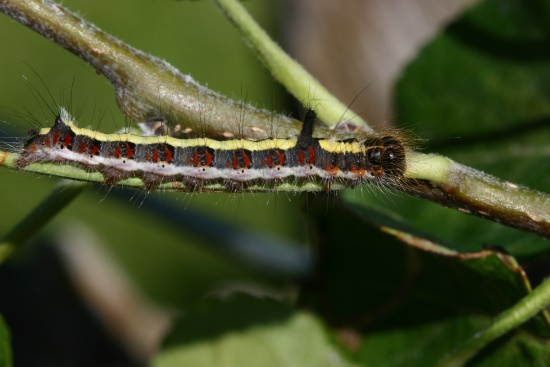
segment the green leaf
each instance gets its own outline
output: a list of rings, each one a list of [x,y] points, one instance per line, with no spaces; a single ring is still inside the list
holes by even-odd
[[[550,89],[548,85],[550,78],[550,53],[548,49],[549,30],[546,24],[550,18],[550,12],[538,13],[534,7],[543,5],[545,1],[537,0],[528,2],[517,0],[485,0],[467,13],[430,42],[407,68],[397,86],[396,101],[400,120],[421,122],[429,137],[477,136],[505,131],[535,119],[550,116]],[[538,18],[545,18],[541,23]]]
[[[472,365],[479,367],[500,366],[505,367],[528,366],[539,366],[541,367],[550,365],[550,350],[545,342],[532,336],[520,332],[509,338],[504,339],[497,345],[498,349],[492,348],[487,355],[476,358],[472,361]]]
[[[550,144],[550,47],[550,8],[546,0],[486,0],[479,3],[432,40],[406,68],[396,87],[395,103],[399,120],[406,125],[414,122],[416,133],[428,139],[424,149],[446,155],[459,162],[487,172],[511,182],[547,192],[550,188]],[[516,256],[533,256],[549,250],[550,243],[535,236],[442,208],[410,198],[397,198],[394,205],[387,205],[427,232],[449,241],[454,247],[463,251],[476,251],[484,244],[502,246]]]
[[[160,352],[153,363],[154,367],[188,366],[213,366],[222,367],[237,366],[241,367],[254,366],[268,367],[273,366],[298,366],[302,367],[341,366],[351,366],[328,340],[327,335],[320,321],[313,315],[307,312],[294,310],[289,306],[270,300],[261,300],[243,296],[235,296],[225,301],[205,301],[200,303],[186,313],[179,319],[166,339]]]
[[[11,340],[10,333],[7,326],[4,321],[0,314],[0,367],[12,367]]]
[[[523,271],[511,256],[492,251],[464,254],[457,253],[422,235],[405,224],[374,210],[367,210],[360,206],[344,203],[340,209],[328,211],[321,207],[314,219],[318,226],[315,235],[319,240],[320,264],[316,280],[304,290],[302,300],[307,306],[316,310],[335,325],[335,338],[358,364],[379,366],[431,366],[489,323],[490,319],[510,307],[529,292],[530,287]],[[522,328],[527,338],[535,343],[535,350],[540,352],[545,345],[535,339],[550,337],[550,329],[546,313],[535,317]],[[498,346],[490,345],[495,349],[484,351],[483,358],[497,358],[500,351]],[[527,353],[518,344],[526,339],[511,340],[518,353]]]

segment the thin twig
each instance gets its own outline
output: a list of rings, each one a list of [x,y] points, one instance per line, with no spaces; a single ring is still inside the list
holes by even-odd
[[[530,319],[550,305],[550,278],[548,278],[530,293],[518,302],[512,307],[498,316],[491,322],[489,326],[475,334],[472,338],[467,341],[446,357],[439,363],[438,367],[459,367],[464,365],[483,348],[489,343],[508,332],[518,327]]]
[[[83,191],[91,185],[74,181],[62,181],[47,198],[43,201],[8,233],[0,241],[0,264],[4,262],[14,251],[40,230],[57,214],[63,209],[77,196]]]
[[[243,36],[264,63],[273,76],[287,88],[299,101],[312,101],[312,106],[320,119],[333,128],[341,121],[352,121],[367,131],[373,131],[360,117],[343,104],[336,98],[321,84],[298,63],[282,50],[254,20],[238,1],[230,0],[214,0],[226,16],[240,31]]]

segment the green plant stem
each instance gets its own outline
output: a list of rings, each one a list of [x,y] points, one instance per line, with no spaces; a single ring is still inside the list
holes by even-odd
[[[550,305],[550,279],[549,277],[536,288],[512,307],[495,318],[488,327],[476,334],[438,364],[439,367],[459,367],[464,365],[475,355],[490,342],[510,331],[518,327],[530,319]]]
[[[98,28],[60,5],[48,0],[0,0],[0,11],[6,14],[70,51],[87,62],[98,72],[106,76],[114,87],[120,109],[133,121],[149,121],[153,119],[163,118],[170,123],[179,124],[181,127],[201,131],[207,123],[212,131],[229,132],[237,136],[243,135],[235,116],[246,116],[246,125],[258,128],[246,130],[247,137],[255,139],[267,139],[274,123],[282,136],[293,136],[299,134],[301,122],[282,115],[274,115],[271,111],[260,110],[248,105],[236,102],[204,87],[163,60],[146,54],[126,44]],[[323,126],[318,126],[321,131],[327,129]]]
[[[59,212],[63,209],[77,196],[90,185],[85,183],[73,181],[62,181],[47,198],[43,201],[29,214],[10,231],[4,237],[0,242],[0,265],[19,247],[42,228],[51,219]]]
[[[238,0],[214,0],[226,16],[239,30],[248,43],[264,63],[275,79],[281,83],[301,102],[313,101],[312,108],[314,108],[319,118],[326,123],[329,127],[333,128],[341,121],[352,121],[368,131],[373,131],[360,117],[344,105],[298,63],[282,50],[253,19]]]
[[[500,179],[455,162],[448,158],[436,155],[428,155],[420,153],[410,153],[408,156],[406,177],[418,181],[403,185],[403,190],[414,195],[432,200],[442,205],[513,227],[537,234],[546,238],[550,238],[550,195],[509,182]]]
[[[500,180],[494,177],[461,165],[445,157],[412,152],[408,152],[406,179],[395,187],[411,194],[430,199],[442,205],[540,235],[550,239],[550,195]],[[68,179],[104,184],[105,178],[99,171],[93,172],[71,165],[62,165],[54,163],[36,163],[25,167],[23,171],[57,176]],[[326,184],[321,180],[311,180],[300,183],[292,181],[277,183],[270,185],[257,184],[246,188],[248,192],[326,192]],[[154,190],[189,192],[196,188],[187,186],[182,182],[167,182],[157,186]],[[20,154],[0,151],[0,166],[17,169],[15,164]],[[144,189],[144,182],[139,178],[128,178],[118,182],[116,186],[121,186],[138,189]],[[227,187],[220,183],[204,184],[202,192],[227,192]],[[333,192],[347,187],[336,181],[329,186]]]
[[[12,353],[11,350],[12,339],[8,327],[1,314],[0,315],[0,367],[13,367]]]
[[[21,171],[50,175],[72,180],[94,183],[103,184],[106,180],[100,171],[91,172],[80,167],[68,164],[50,163],[36,163],[28,165]],[[327,190],[324,182],[312,180],[300,183],[288,182],[283,182],[274,184],[267,187],[261,184],[249,186],[246,191],[250,193],[271,192],[319,192]],[[189,192],[194,192],[196,188],[187,186],[182,182],[169,182],[159,184],[153,190],[162,191]],[[16,164],[20,154],[0,151],[0,167],[5,167],[19,170]],[[138,189],[146,189],[144,182],[138,177],[125,179],[118,181],[116,185],[122,187]],[[202,192],[228,192],[227,186],[220,183],[202,185]],[[336,182],[331,185],[331,190],[336,191],[341,190],[346,187]],[[148,192],[153,189],[147,188]]]

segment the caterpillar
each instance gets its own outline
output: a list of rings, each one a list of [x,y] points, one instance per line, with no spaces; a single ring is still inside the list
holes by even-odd
[[[41,162],[54,162],[77,165],[91,172],[101,172],[105,185],[115,185],[121,180],[129,178],[141,178],[144,189],[151,190],[162,184],[173,182],[179,184],[180,191],[218,191],[241,192],[258,185],[319,181],[323,183],[326,191],[330,191],[332,184],[337,182],[346,188],[369,183],[381,185],[400,183],[406,168],[405,147],[398,135],[386,134],[367,134],[360,139],[350,138],[341,140],[313,137],[313,130],[316,119],[315,113],[311,108],[306,114],[300,134],[296,137],[286,138],[274,138],[257,141],[243,139],[217,140],[204,137],[180,139],[165,135],[141,136],[125,133],[107,134],[84,128],[79,128],[65,109],[61,108],[53,127],[30,132],[31,137],[24,145],[16,165],[21,169],[31,164]]]

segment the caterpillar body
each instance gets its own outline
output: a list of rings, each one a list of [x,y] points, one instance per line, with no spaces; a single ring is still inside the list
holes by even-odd
[[[134,177],[142,179],[144,189],[153,189],[159,185],[171,182],[178,183],[183,191],[211,191],[212,186],[232,192],[246,191],[249,187],[287,182],[296,183],[307,181],[320,180],[327,190],[331,190],[331,184],[335,182],[347,187],[371,183],[382,185],[400,181],[406,169],[405,148],[398,136],[387,134],[369,134],[360,139],[353,138],[342,140],[319,138],[313,137],[313,128],[317,117],[312,109],[307,112],[300,134],[296,137],[286,139],[276,138],[254,141],[244,139],[218,140],[207,138],[180,139],[164,135],[158,136],[139,136],[127,133],[106,134],[89,129],[79,128],[66,110],[61,109],[53,127],[34,132],[23,148],[16,165],[21,169],[31,164],[41,162],[55,162],[78,165],[89,171],[102,173],[106,185],[114,185],[121,180]]]

